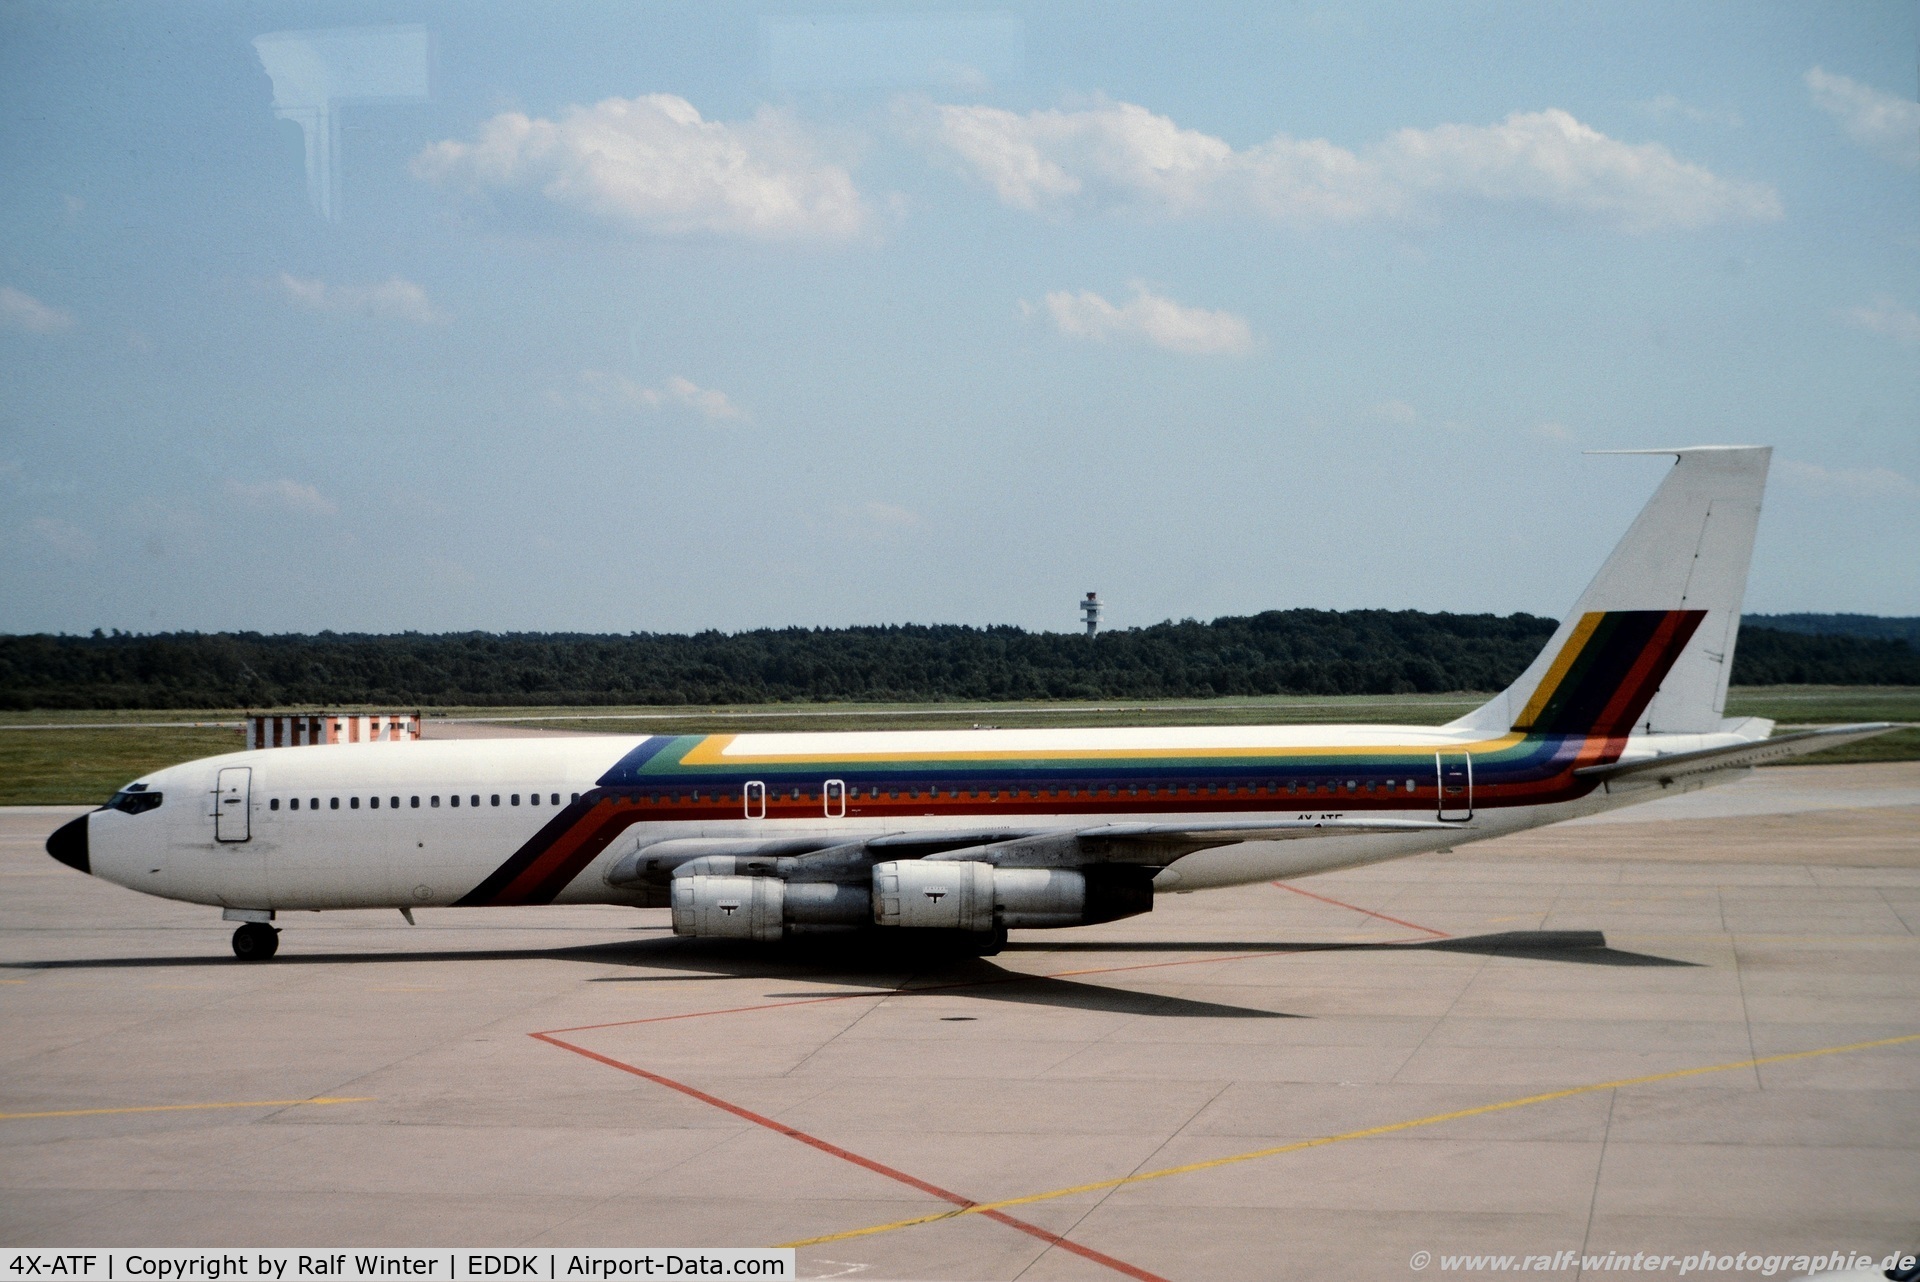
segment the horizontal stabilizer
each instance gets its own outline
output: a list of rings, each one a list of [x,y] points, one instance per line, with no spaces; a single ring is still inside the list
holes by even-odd
[[[1691,775],[1747,767],[1836,747],[1902,728],[1898,723],[1863,723],[1791,733],[1751,743],[1614,762],[1575,769],[1574,774],[1580,778],[1607,781],[1636,776],[1651,776],[1663,783]]]

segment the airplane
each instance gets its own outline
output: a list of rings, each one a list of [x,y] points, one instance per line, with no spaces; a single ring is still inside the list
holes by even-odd
[[[277,916],[294,911],[423,907],[594,904],[667,907],[679,936],[768,941],[825,931],[948,943],[988,956],[1010,931],[1108,922],[1151,911],[1157,896],[1280,880],[1453,847],[1733,780],[1758,765],[1896,729],[1880,722],[1773,735],[1771,720],[1723,714],[1770,447],[1709,446],[1624,452],[1675,456],[1670,471],[1541,653],[1513,684],[1473,712],[1442,726],[1345,725],[598,736],[254,749],[198,760],[145,775],[50,835],[45,848],[60,863],[145,894],[221,908],[237,958],[264,961],[278,950]]]

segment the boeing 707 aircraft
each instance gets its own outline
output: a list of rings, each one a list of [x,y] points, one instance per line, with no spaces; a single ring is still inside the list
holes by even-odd
[[[266,959],[278,949],[277,914],[308,910],[592,903],[671,908],[674,932],[695,937],[766,940],[822,931],[928,932],[991,954],[1011,930],[1089,925],[1151,911],[1156,896],[1289,878],[1461,845],[1735,779],[1757,764],[1878,734],[1892,725],[1843,726],[1772,737],[1772,722],[1723,712],[1770,448],[1717,446],[1664,450],[1678,461],[1539,656],[1510,688],[1452,724],[617,736],[280,748],[226,754],[160,770],[127,785],[102,807],[57,829],[46,848],[61,863],[146,894],[222,908],[239,958]]]

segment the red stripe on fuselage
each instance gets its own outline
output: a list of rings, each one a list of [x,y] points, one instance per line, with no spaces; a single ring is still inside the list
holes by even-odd
[[[521,904],[532,901],[548,902],[603,851],[610,842],[628,827],[646,817],[641,807],[620,804],[618,798],[606,798],[596,802],[591,809],[558,837],[488,902],[497,905]],[[536,896],[547,882],[557,875],[564,875],[564,881],[549,894],[536,901]]]

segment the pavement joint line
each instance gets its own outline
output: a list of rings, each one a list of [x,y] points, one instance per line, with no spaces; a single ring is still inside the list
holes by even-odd
[[[1409,922],[1404,920],[1305,890],[1284,881],[1275,881],[1271,884],[1281,889],[1328,904],[1340,907],[1401,926],[1420,931],[1438,938],[1449,938],[1448,933]]]
[[[1895,1037],[1755,1058],[1584,1085],[1329,1136],[1325,1136],[1122,1177],[973,1205],[925,1216],[779,1244],[783,1247],[800,1248],[871,1236],[975,1214],[987,1214],[1009,1208],[1204,1171],[1333,1144],[1381,1136],[1588,1094],[1766,1065],[1920,1042],[1920,1032]]]
[[[1165,1278],[1072,1241],[1039,1226],[978,1203],[963,1196],[687,1084],[571,1043],[549,1033],[529,1033],[533,1038],[683,1094],[769,1130],[954,1205],[959,1211],[976,1210],[994,1221],[1140,1282],[1167,1282]]]
[[[366,1102],[372,1102],[375,1097],[314,1097],[305,1099],[293,1099],[138,1106],[13,1113],[0,1113],[0,1121],[109,1115],[254,1108],[273,1108],[303,1106],[324,1106]]]

